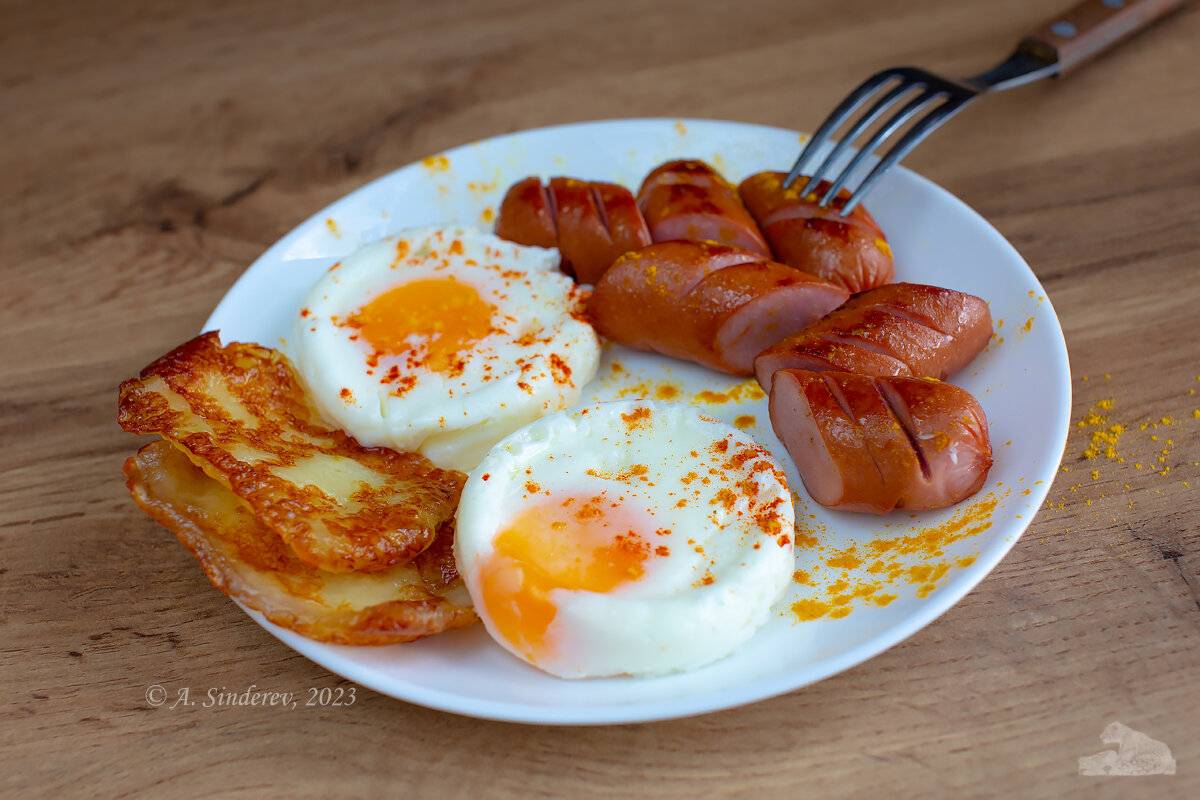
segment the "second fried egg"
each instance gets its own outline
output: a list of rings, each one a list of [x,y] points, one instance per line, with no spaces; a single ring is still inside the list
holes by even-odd
[[[364,444],[420,452],[440,467],[470,471],[497,440],[544,415],[574,403],[597,369],[600,347],[595,331],[580,317],[587,298],[559,269],[557,251],[517,245],[469,228],[422,228],[368,245],[334,267],[314,286],[300,309],[294,328],[295,355],[300,376],[320,412]]]
[[[510,653],[547,672],[563,678],[661,674],[696,668],[725,657],[763,625],[793,575],[793,506],[782,470],[768,452],[739,430],[704,418],[686,405],[640,401],[616,401],[561,411],[522,429],[496,445],[466,481],[456,519],[455,561],[487,630]]]

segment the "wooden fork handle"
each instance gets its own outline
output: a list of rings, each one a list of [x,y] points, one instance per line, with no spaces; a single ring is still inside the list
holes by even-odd
[[[1021,44],[1043,56],[1057,60],[1059,65],[1058,74],[1065,73],[1129,35],[1145,27],[1162,16],[1184,4],[1187,0],[1085,0],[1066,12],[1057,16],[1030,34]]]

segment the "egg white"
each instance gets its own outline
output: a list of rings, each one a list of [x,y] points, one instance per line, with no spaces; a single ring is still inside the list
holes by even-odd
[[[749,639],[768,618],[772,606],[785,592],[793,571],[794,509],[782,470],[766,451],[737,429],[705,418],[687,405],[629,400],[568,409],[531,424],[497,444],[468,478],[457,514],[455,550],[459,570],[488,632],[510,653],[557,677],[576,678],[621,675],[657,675],[697,668],[722,658]],[[654,545],[665,545],[670,555],[649,557],[641,577],[605,592],[555,588],[548,595],[557,609],[545,635],[555,643],[550,653],[534,656],[511,643],[498,630],[481,585],[481,571],[495,551],[495,541],[519,511],[544,496],[591,495],[603,492],[648,515],[653,530],[640,533]],[[739,464],[730,464],[735,454],[751,454]],[[720,493],[735,486],[735,502]],[[633,478],[628,472],[645,466],[647,471]]]
[[[363,247],[326,273],[311,289],[295,319],[293,341],[298,373],[319,412],[364,444],[420,452],[440,467],[470,471],[495,442],[529,422],[576,402],[584,385],[595,375],[601,345],[592,327],[577,317],[586,301],[572,281],[558,270],[559,256],[555,250],[516,245],[473,228],[430,228],[411,230]],[[462,354],[462,372],[453,376],[430,370],[404,370],[416,380],[402,391],[380,379],[392,364],[403,364],[403,359],[384,355],[372,364],[373,347],[344,322],[375,298],[405,282],[450,277],[475,289],[481,300],[496,307],[494,330]]]

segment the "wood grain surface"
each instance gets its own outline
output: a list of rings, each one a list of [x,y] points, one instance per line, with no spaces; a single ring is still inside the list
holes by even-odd
[[[339,196],[408,162],[468,141],[529,127],[589,119],[648,116],[720,118],[811,130],[850,87],[880,67],[910,63],[956,75],[985,69],[1056,8],[1038,0],[611,2],[77,2],[0,1],[0,252],[4,277],[0,372],[0,614],[0,792],[6,797],[316,796],[629,797],[1195,797],[1200,794],[1200,501],[1200,10],[1192,4],[1072,75],[984,99],[922,145],[905,162],[978,208],[1022,252],[1045,286],[1065,330],[1074,376],[1074,424],[1062,472],[1031,528],[995,572],[942,619],[879,657],[814,686],[740,709],[648,725],[565,729],[479,721],[411,706],[360,688],[352,708],[164,708],[146,704],[147,686],[289,690],[350,685],[281,645],[209,585],[191,555],[130,502],[119,468],[138,443],[115,425],[116,384],[193,333],[247,265],[285,231]],[[1175,776],[1100,778],[1077,775],[1077,758],[1102,750],[1101,731],[1116,720],[1170,745],[1179,769]],[[1114,456],[1089,458],[1091,412],[1125,426]]]

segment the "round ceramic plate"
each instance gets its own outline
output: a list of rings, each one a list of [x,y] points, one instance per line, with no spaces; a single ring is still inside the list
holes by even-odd
[[[1015,249],[978,214],[938,186],[904,169],[893,169],[871,194],[867,205],[889,238],[896,260],[896,279],[945,286],[987,299],[997,328],[989,347],[953,381],[976,395],[988,416],[996,463],[979,495],[950,510],[878,517],[826,511],[809,500],[786,452],[771,431],[765,400],[753,384],[672,360],[608,345],[597,377],[585,390],[584,402],[640,395],[686,402],[751,432],[785,467],[798,504],[797,577],[766,626],[729,658],[694,672],[652,679],[621,678],[569,681],[553,678],[518,661],[491,641],[481,626],[383,648],[337,646],[311,641],[252,616],[281,641],[326,668],[373,690],[420,705],[478,717],[533,723],[566,724],[627,723],[672,718],[728,708],[785,693],[852,667],[905,639],[946,611],[991,571],[1027,528],[1049,489],[1063,452],[1069,427],[1070,389],[1068,360],[1061,328],[1039,282]],[[309,287],[331,264],[368,242],[409,227],[457,222],[488,228],[507,186],[526,175],[564,175],[617,182],[636,189],[645,173],[664,160],[687,157],[707,160],[735,182],[756,171],[788,169],[804,140],[797,132],[721,121],[648,119],[595,122],[521,132],[471,144],[410,164],[350,194],[301,224],[262,255],[227,294],[205,325],[220,330],[223,341],[253,341],[286,349],[292,319]]]

